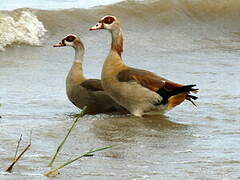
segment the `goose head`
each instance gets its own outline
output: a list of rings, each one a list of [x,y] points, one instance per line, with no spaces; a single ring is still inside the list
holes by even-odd
[[[95,25],[89,29],[90,31],[95,30],[105,29],[110,31],[114,31],[115,29],[119,29],[120,25],[120,23],[118,19],[114,16],[103,16],[105,17],[101,18],[99,22]]]
[[[81,46],[83,47],[83,43],[81,41],[79,37],[74,34],[70,34],[68,35],[61,40],[58,44],[53,45],[53,47],[59,47],[70,46],[74,48],[78,48],[76,47]]]

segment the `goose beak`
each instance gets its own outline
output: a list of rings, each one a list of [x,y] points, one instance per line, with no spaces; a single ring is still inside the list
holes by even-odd
[[[104,27],[103,23],[99,23],[101,22],[98,23],[94,26],[89,29],[90,31],[95,30],[104,29]]]
[[[57,44],[52,45],[54,46],[52,47],[61,47],[66,46],[61,42]]]

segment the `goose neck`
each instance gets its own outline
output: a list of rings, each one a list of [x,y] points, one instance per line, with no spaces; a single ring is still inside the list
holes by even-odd
[[[82,63],[83,62],[84,50],[84,46],[80,43],[78,44],[74,47],[75,51],[75,57],[74,62],[77,63]]]
[[[120,58],[123,51],[123,34],[121,28],[116,28],[118,29],[115,29],[111,31],[112,37],[112,39],[111,50],[115,51],[119,54]]]

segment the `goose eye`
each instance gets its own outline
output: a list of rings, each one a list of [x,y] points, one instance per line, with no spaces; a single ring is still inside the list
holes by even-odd
[[[113,17],[109,16],[109,17],[104,18],[103,23],[108,24],[112,24],[115,20]]]
[[[71,42],[72,42],[76,39],[75,38],[74,36],[67,36],[66,39],[66,41]]]

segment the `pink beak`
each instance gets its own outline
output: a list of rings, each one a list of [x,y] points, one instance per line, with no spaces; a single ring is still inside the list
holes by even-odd
[[[95,30],[104,29],[104,27],[102,23],[97,23],[97,24],[89,29],[90,31]]]
[[[54,44],[53,47],[62,47],[66,45],[62,44],[62,42],[61,41],[59,44]]]

